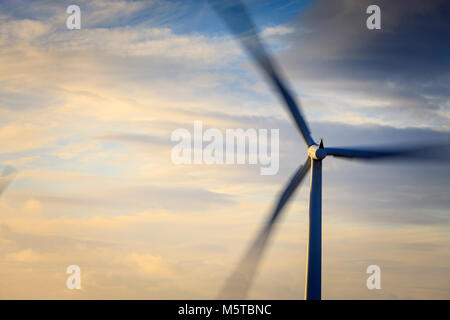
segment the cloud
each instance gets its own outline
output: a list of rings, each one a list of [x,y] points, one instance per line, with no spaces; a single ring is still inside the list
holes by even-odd
[[[294,31],[294,29],[292,27],[280,25],[279,26],[269,27],[264,28],[264,29],[261,33],[262,36],[264,37],[277,36],[281,36],[293,33]]]
[[[6,261],[17,262],[29,263],[36,262],[40,261],[41,259],[40,255],[36,253],[32,250],[31,249],[27,249],[15,253],[11,253],[6,256]]]
[[[45,134],[45,130],[49,132],[48,128],[45,129],[33,124],[21,124],[17,123],[4,126],[0,129],[0,148],[4,153],[11,152],[16,152],[29,149],[33,149],[41,147],[48,144],[55,139],[55,138]]]
[[[129,262],[137,267],[139,271],[148,276],[166,276],[169,274],[169,270],[164,262],[161,257],[153,256],[149,254],[140,254],[133,252],[126,258]]]
[[[0,23],[2,26],[0,33],[0,43],[11,41],[15,42],[20,41],[31,41],[49,32],[49,26],[42,22],[30,19],[14,20],[11,21],[4,16],[0,16]]]
[[[367,30],[365,22],[367,17],[366,8],[373,2],[367,1],[342,1],[330,3],[326,1],[314,1],[298,16],[288,49],[279,56],[291,76],[298,80],[297,85],[306,96],[305,103],[316,119],[339,120],[351,121],[359,115],[363,120],[398,126],[420,126],[448,128],[449,120],[448,92],[449,74],[449,44],[442,39],[448,38],[450,26],[446,17],[450,9],[446,1],[435,1],[431,4],[420,1],[410,1],[406,7],[402,2],[378,1],[382,14],[382,30]],[[324,109],[319,102],[326,105],[327,114]]]
[[[178,188],[173,186],[169,188],[163,188],[150,185],[145,186],[133,186],[108,188],[103,192],[99,192],[75,195],[42,194],[34,193],[33,197],[41,202],[45,203],[48,208],[54,206],[67,206],[74,210],[75,208],[92,207],[110,208],[110,210],[120,212],[130,207],[143,209],[148,208],[158,209],[162,208],[174,211],[182,209],[186,211],[204,210],[214,205],[231,206],[236,203],[231,195],[195,188]],[[25,194],[17,195],[18,199],[25,199],[29,197],[29,193]],[[178,201],[174,202],[175,197]]]

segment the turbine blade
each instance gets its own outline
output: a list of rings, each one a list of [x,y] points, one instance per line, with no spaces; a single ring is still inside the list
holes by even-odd
[[[239,263],[234,271],[228,279],[223,288],[219,294],[219,299],[242,299],[246,296],[257,270],[258,265],[261,259],[268,242],[270,236],[273,231],[274,225],[283,209],[309,170],[311,165],[309,156],[306,161],[294,174],[284,190],[281,194],[275,207],[269,218]]]
[[[235,37],[239,39],[250,56],[254,59],[256,63],[262,70],[285,103],[301,134],[308,146],[315,144],[311,136],[310,131],[304,117],[303,117],[299,107],[293,98],[291,94],[276,67],[275,62],[271,59],[258,35],[255,27],[245,7],[241,1],[237,0],[219,1],[221,0],[209,0],[214,9],[223,20]]]
[[[332,156],[352,159],[369,160],[377,160],[388,159],[393,160],[397,159],[400,160],[402,159],[427,161],[450,161],[450,144],[444,144],[406,146],[396,147],[382,147],[374,148],[376,147],[364,148],[325,148],[326,154]]]
[[[0,197],[14,178],[16,174],[16,169],[11,166],[6,166],[0,178]]]

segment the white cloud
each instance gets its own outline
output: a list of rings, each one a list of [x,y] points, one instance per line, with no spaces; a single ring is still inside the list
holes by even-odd
[[[26,249],[18,252],[12,253],[7,254],[6,259],[6,261],[15,262],[31,263],[40,261],[41,260],[41,256],[32,250],[30,249]]]
[[[264,37],[278,36],[281,36],[293,33],[294,31],[295,30],[291,27],[284,25],[279,25],[277,26],[267,27],[262,30],[261,35]]]

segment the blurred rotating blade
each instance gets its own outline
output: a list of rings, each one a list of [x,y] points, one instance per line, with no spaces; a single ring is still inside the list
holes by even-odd
[[[450,144],[446,143],[434,144],[407,146],[392,147],[348,148],[325,148],[326,154],[332,156],[350,159],[371,160],[405,160],[405,159],[414,161],[437,161],[446,162],[450,161]]]
[[[232,274],[228,279],[218,297],[220,299],[244,299],[250,287],[257,270],[258,265],[262,257],[275,223],[279,217],[284,207],[297,188],[298,187],[309,170],[311,165],[310,158],[308,157],[305,163],[297,170],[284,190],[279,197],[277,204],[266,223],[258,235],[241,260]]]
[[[242,2],[238,0],[229,0],[225,1],[215,0],[209,0],[214,9],[224,21],[233,34],[240,40],[244,47],[269,79],[272,85],[282,98],[295,122],[303,138],[308,146],[315,144],[312,138],[307,124],[301,112],[299,107],[293,98],[286,85],[276,67],[275,62],[271,59],[258,35],[255,27]]]
[[[16,174],[16,170],[14,167],[10,166],[6,166],[0,178],[0,197],[14,178]]]

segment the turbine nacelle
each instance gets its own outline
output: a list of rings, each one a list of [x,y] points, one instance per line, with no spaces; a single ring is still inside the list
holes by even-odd
[[[310,146],[308,149],[308,156],[312,159],[316,160],[320,160],[324,159],[327,155],[327,153],[323,146],[323,143],[322,138],[319,144],[320,145],[315,144]]]

